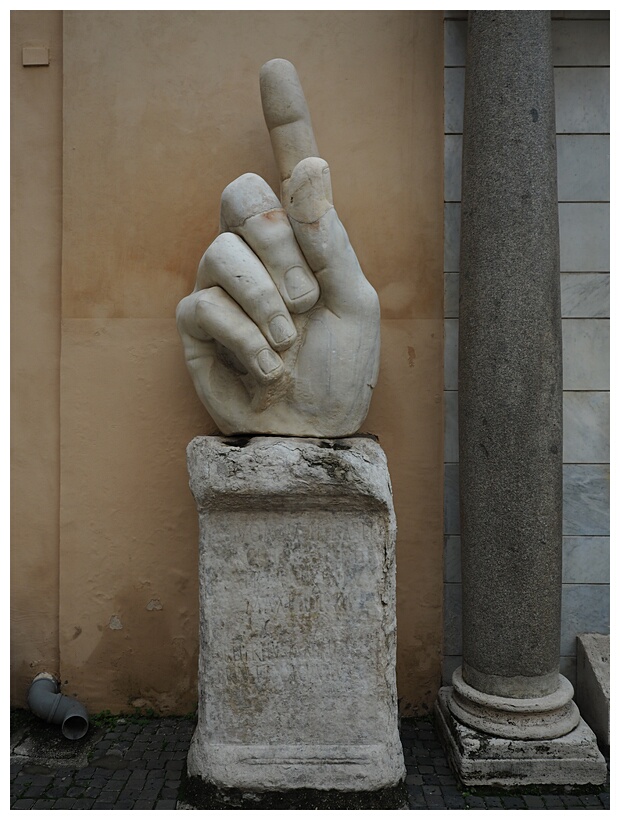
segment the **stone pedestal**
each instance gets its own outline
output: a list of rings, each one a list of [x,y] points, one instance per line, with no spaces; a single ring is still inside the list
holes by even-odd
[[[385,455],[375,440],[363,437],[333,440],[262,437],[247,438],[205,437],[193,439],[188,448],[190,485],[198,507],[200,522],[200,646],[198,722],[188,757],[188,774],[218,788],[260,792],[281,792],[304,789],[362,792],[390,788],[404,779],[405,771],[398,731],[395,674],[395,520]]]
[[[600,783],[605,781],[606,765],[574,703],[572,685],[559,674],[562,561],[562,360],[553,70],[549,11],[474,11],[469,14],[464,126],[459,339],[459,443],[463,608],[463,663],[453,676],[453,686],[442,691],[438,704],[439,725],[458,777],[467,785]]]

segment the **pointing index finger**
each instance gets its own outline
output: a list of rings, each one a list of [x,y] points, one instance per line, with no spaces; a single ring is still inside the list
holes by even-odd
[[[288,180],[294,168],[302,159],[319,156],[306,100],[295,68],[289,61],[282,59],[274,59],[262,66],[260,73],[260,84],[262,103],[265,120],[271,139],[274,154],[282,182]]]

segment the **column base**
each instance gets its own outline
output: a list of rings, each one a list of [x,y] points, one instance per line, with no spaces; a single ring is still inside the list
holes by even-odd
[[[594,734],[582,719],[573,730],[559,738],[528,740],[497,737],[466,726],[454,717],[449,707],[453,687],[445,687],[440,690],[435,709],[438,733],[446,751],[450,764],[461,783],[466,786],[483,786],[509,788],[518,786],[603,784],[606,779],[607,771],[605,760],[598,748]]]
[[[466,683],[460,667],[453,672],[449,706],[452,713],[457,720],[479,731],[494,737],[527,740],[552,739],[566,735],[578,726],[581,714],[572,699],[574,692],[572,685],[564,676],[557,674],[556,691],[537,697],[510,697],[493,695],[485,691],[481,691]]]

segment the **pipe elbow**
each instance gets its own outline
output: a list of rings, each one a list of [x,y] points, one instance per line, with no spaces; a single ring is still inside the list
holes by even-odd
[[[33,714],[49,723],[60,725],[62,733],[67,739],[74,740],[81,739],[87,733],[89,726],[87,710],[80,702],[73,698],[60,694],[57,680],[46,672],[37,675],[30,686],[28,694],[28,705]]]

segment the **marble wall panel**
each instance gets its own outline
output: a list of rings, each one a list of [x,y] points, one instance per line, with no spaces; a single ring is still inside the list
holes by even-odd
[[[562,314],[563,318],[610,318],[610,279],[608,273],[562,273],[561,278],[561,292]]]
[[[610,66],[610,43],[609,24],[603,20],[584,20],[577,23],[571,21],[553,20],[552,26],[553,60],[555,66]]]
[[[446,202],[459,202],[461,198],[462,149],[462,143],[463,139],[461,135],[446,135],[444,143],[444,198]]]
[[[458,392],[454,390],[444,391],[444,461],[448,463],[459,462],[458,421]]]
[[[461,205],[456,203],[448,203],[444,205],[444,271],[449,272],[455,272],[459,270],[460,264],[460,255]]]
[[[462,587],[460,583],[445,583],[444,588],[444,653],[447,655],[460,655],[462,651]]]
[[[446,535],[458,535],[460,531],[459,504],[459,471],[458,464],[446,464],[444,468],[444,531]]]
[[[444,581],[447,583],[460,583],[461,579],[461,540],[460,536],[445,536],[444,547]]]
[[[456,272],[448,272],[444,274],[444,318],[458,318],[459,310],[459,274]]]
[[[610,601],[608,585],[594,584],[564,584],[562,590],[562,618],[561,641],[561,654],[565,656],[575,655],[576,651],[575,641],[577,633],[597,633],[608,634],[610,626]]]
[[[563,467],[563,531],[565,536],[576,535],[609,535],[609,510],[610,498],[608,465],[576,465],[570,464]]]
[[[462,133],[463,129],[464,93],[465,68],[446,68],[444,72],[444,103],[445,107],[444,116],[445,133]]]
[[[578,133],[601,134],[609,133],[610,127],[609,90],[609,68],[555,68],[556,126],[558,133]]]
[[[605,319],[564,319],[562,323],[563,341],[563,373],[564,389],[570,391],[609,391],[610,377],[610,353],[609,344],[610,322]]]
[[[564,536],[563,541],[563,583],[580,583],[603,584],[610,583],[610,538],[603,536]]]
[[[575,655],[570,656],[560,656],[560,673],[566,677],[570,681],[574,688],[576,688],[576,659]]]
[[[596,11],[592,10],[586,11],[575,11],[570,10],[566,11],[552,11],[551,13],[552,19],[572,19],[576,20],[603,19],[609,20],[610,16],[609,10]]]
[[[458,319],[444,319],[444,390],[458,390]]]
[[[453,656],[449,655],[444,655],[442,667],[442,685],[451,685],[453,672],[462,664],[462,655]]]
[[[582,134],[578,135],[557,135],[558,195],[560,201],[604,202],[610,199],[610,150],[609,135],[599,135]]]
[[[565,463],[609,463],[610,408],[610,394],[606,392],[574,391],[565,391],[563,399],[564,416],[564,443],[563,458]]]
[[[570,272],[608,272],[610,268],[610,218],[609,203],[590,202],[588,203],[559,203],[560,256],[560,270]]]
[[[465,66],[466,56],[467,28],[467,20],[446,20],[444,24],[445,39],[444,42],[444,58],[446,67],[460,67]]]

